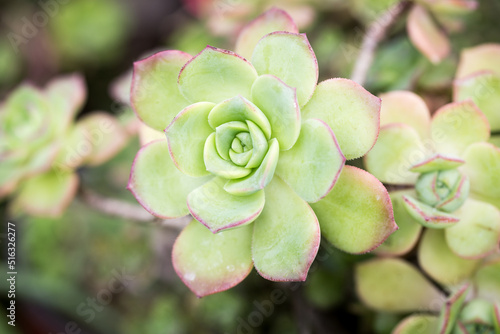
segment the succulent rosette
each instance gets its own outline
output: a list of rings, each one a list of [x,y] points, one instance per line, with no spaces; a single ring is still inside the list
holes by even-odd
[[[451,45],[447,34],[459,31],[463,29],[464,17],[469,13],[477,8],[478,4],[476,0],[458,0],[454,1],[442,0],[416,0],[410,11],[407,22],[407,31],[410,39],[417,49],[433,63],[439,63],[448,56],[451,50]]]
[[[315,55],[305,35],[297,33],[296,25],[284,11],[272,9],[257,18],[241,31],[237,44],[236,53],[208,46],[195,57],[180,51],[164,51],[135,63],[131,94],[133,108],[144,123],[159,131],[165,129],[167,140],[156,140],[142,147],[134,161],[128,187],[147,211],[160,218],[174,218],[190,214],[195,218],[180,234],[173,248],[173,261],[176,272],[188,287],[200,297],[230,288],[244,279],[254,266],[262,277],[275,281],[303,281],[317,252],[320,241],[320,226],[325,238],[342,250],[353,253],[362,253],[374,249],[396,229],[387,192],[380,182],[367,172],[351,166],[344,166],[345,160],[361,157],[372,147],[378,135],[380,100],[352,81],[345,79],[330,79],[317,84],[318,70]]]
[[[500,150],[492,144],[487,142],[490,136],[488,120],[475,104],[470,100],[448,104],[439,109],[431,119],[429,111],[423,100],[412,92],[396,91],[382,95],[381,128],[378,141],[365,158],[366,169],[384,183],[403,186],[414,186],[409,189],[392,192],[391,197],[394,206],[395,218],[400,230],[392,236],[376,251],[389,255],[399,255],[410,251],[418,241],[422,226],[432,229],[442,229],[443,241],[459,259],[476,259],[484,257],[498,249],[500,240],[500,210],[492,204],[498,204],[499,190]]]
[[[111,116],[102,112],[97,112],[76,122],[73,120],[86,99],[86,90],[84,80],[79,74],[60,77],[49,82],[45,88],[40,89],[28,84],[22,84],[6,97],[0,106],[0,157],[2,161],[0,168],[0,199],[10,194],[13,198],[13,208],[32,215],[49,216],[59,216],[72,199],[78,187],[78,178],[74,169],[83,164],[100,164],[124,146],[126,137],[121,131],[115,119]]]
[[[485,261],[479,266],[472,277],[464,283],[448,289],[448,296],[442,292],[413,265],[401,259],[395,258],[376,258],[358,265],[355,272],[357,294],[364,304],[373,309],[380,312],[398,314],[411,314],[400,321],[391,333],[398,334],[411,334],[418,333],[427,334],[444,333],[463,334],[496,333],[500,332],[500,265],[500,260],[498,256]]]

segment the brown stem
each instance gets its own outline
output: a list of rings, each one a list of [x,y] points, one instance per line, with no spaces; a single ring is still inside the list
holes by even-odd
[[[190,220],[189,216],[177,219],[171,219],[165,220],[157,218],[153,216],[139,205],[134,204],[121,200],[105,197],[87,189],[80,189],[79,198],[90,207],[105,214],[130,220],[137,222],[148,223],[156,223],[162,226],[178,230],[182,229],[187,225]]]
[[[385,37],[388,30],[410,5],[410,1],[400,1],[383,14],[369,26],[363,40],[360,52],[356,61],[351,79],[362,85],[365,83],[366,77],[369,69],[373,61],[374,55],[378,45]]]

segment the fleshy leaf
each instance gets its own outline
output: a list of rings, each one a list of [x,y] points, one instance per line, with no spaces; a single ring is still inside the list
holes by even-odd
[[[495,74],[488,72],[480,72],[478,73],[455,81],[454,86],[453,97],[454,101],[460,101],[470,99],[475,103],[484,114],[488,120],[492,131],[500,131],[500,114],[499,110],[500,100],[500,78],[499,74]],[[500,68],[500,60],[498,60],[498,65]]]
[[[236,54],[230,51],[224,50],[208,46],[185,65],[180,72],[178,80],[180,90],[185,97],[192,102],[209,102],[218,103],[222,101],[238,95],[248,98],[250,97],[251,86],[257,77],[257,73],[253,66],[247,60]]]
[[[415,199],[410,196],[403,196],[404,204],[408,212],[417,222],[426,227],[431,228],[448,228],[457,223],[459,219],[455,216],[442,211],[425,204]]]
[[[429,315],[411,315],[400,322],[398,326],[394,329],[393,334],[413,334],[417,333],[422,334],[436,334],[438,331],[439,318],[437,316]]]
[[[350,253],[363,253],[371,251],[380,245],[391,234],[398,228],[394,221],[393,211],[389,195],[383,185],[372,175],[365,171],[355,167],[345,165],[335,186],[326,197],[316,203],[311,204],[319,220],[323,236],[337,248]]]
[[[440,334],[450,334],[455,326],[455,322],[461,310],[466,298],[469,291],[469,284],[466,284],[456,291],[446,302],[440,314],[439,324]]]
[[[223,159],[228,160],[230,159],[229,152],[230,148],[232,147],[235,136],[241,132],[249,132],[248,126],[245,122],[237,121],[231,121],[217,126],[216,131],[215,140],[216,148],[218,153]]]
[[[56,217],[61,216],[65,209],[71,202],[76,194],[79,182],[77,175],[73,172],[59,171],[51,170],[51,171],[35,176],[24,181],[13,203],[14,207],[35,216]]]
[[[499,249],[500,237],[500,212],[497,208],[490,204],[469,198],[459,210],[455,214],[460,220],[458,223],[446,230],[446,240],[451,250],[459,256],[466,258],[481,258]]]
[[[240,283],[250,272],[252,268],[251,248],[252,228],[248,226],[215,234],[213,234],[194,219],[181,233],[174,244],[172,254],[174,269],[182,280],[197,296],[201,297],[226,290]]]
[[[266,35],[272,32],[279,31],[284,31],[294,33],[299,33],[295,23],[288,13],[278,8],[271,8],[271,9],[263,13],[243,28],[238,37],[236,44],[235,51],[239,54],[248,59],[250,59],[254,49],[259,40]]]
[[[297,99],[300,106],[305,105],[310,98],[314,91],[318,80],[318,64],[314,53],[305,34],[299,34],[284,32],[273,32],[262,38],[256,45],[252,55],[252,63],[259,74],[270,74],[276,76],[288,85],[297,89]]]
[[[345,162],[345,158],[340,150],[334,134],[330,128],[324,122],[314,119],[310,119],[303,123],[298,140],[290,150],[281,152],[276,172],[301,198],[308,202],[316,202],[326,196],[334,186],[340,174]]]
[[[463,102],[451,103],[440,108],[433,116],[431,123],[431,134],[435,147],[437,151],[452,155],[461,156],[466,148],[471,144],[478,142],[487,141],[490,135],[490,128],[487,120],[484,115],[472,101],[468,100]]]
[[[200,102],[189,106],[184,109],[177,115],[169,126],[165,129],[165,133],[168,140],[169,153],[177,168],[187,175],[195,177],[203,176],[208,174],[204,161],[204,148],[207,138],[213,131],[208,122],[208,116],[214,105],[213,103],[205,102]]]
[[[443,170],[454,169],[464,164],[466,162],[463,160],[458,158],[445,156],[441,154],[436,154],[431,157],[425,160],[414,165],[410,169],[410,171],[418,173],[425,173],[433,171]]]
[[[72,75],[62,76],[49,82],[45,90],[51,105],[51,111],[53,114],[54,119],[58,120],[57,125],[63,129],[67,127],[79,111],[86,99],[87,94],[84,79],[80,74],[73,74]]]
[[[207,170],[213,174],[228,179],[239,179],[248,175],[253,171],[247,168],[241,167],[234,164],[233,162],[225,160],[218,154],[216,147],[216,132],[210,134],[205,143],[204,150],[204,162]]]
[[[81,126],[85,138],[91,143],[92,150],[90,154],[86,156],[85,161],[88,164],[93,166],[101,164],[108,160],[121,151],[128,141],[128,135],[125,130],[115,117],[105,112],[95,112],[84,117],[77,122],[77,126]]]
[[[269,141],[269,150],[258,168],[254,169],[251,174],[243,178],[230,180],[226,184],[224,188],[228,193],[241,196],[244,195],[248,195],[265,188],[273,178],[278,161],[279,155],[279,142],[274,138]]]
[[[462,78],[479,71],[491,71],[500,76],[500,44],[483,44],[471,48],[465,49],[462,51],[459,64],[456,75],[456,78]]]
[[[500,301],[500,285],[497,283],[500,282],[500,258],[486,263],[481,266],[476,273],[473,279],[477,292],[478,297],[487,299],[491,301]]]
[[[258,126],[252,122],[247,120],[247,124],[248,126],[253,148],[252,147],[253,152],[252,156],[248,162],[245,167],[248,168],[255,168],[259,166],[262,162],[266,155],[268,151],[269,145],[263,133]]]
[[[177,85],[177,78],[182,67],[192,58],[189,54],[175,50],[170,50],[157,53],[149,57],[134,63],[134,70],[131,91],[131,103],[135,111],[140,119],[149,126],[157,130],[163,131],[177,114],[190,103],[181,93]]]
[[[229,193],[224,190],[225,179],[216,177],[191,192],[187,197],[187,203],[189,210],[194,217],[214,233],[227,229],[248,224],[254,221],[263,210],[265,201],[265,196],[263,191],[259,191],[247,196],[236,196]]]
[[[464,155],[464,157],[467,162],[463,167],[465,172],[468,176],[470,178],[471,190],[474,194],[480,195],[481,199],[488,201],[500,208],[500,148],[494,146],[488,143],[475,143],[477,144],[470,145]]]
[[[356,289],[359,298],[367,305],[376,310],[385,312],[398,313],[403,313],[415,311],[436,311],[440,309],[445,298],[441,292],[437,289],[413,266],[398,258],[377,258],[357,265],[355,273]]]
[[[294,193],[279,177],[275,177],[265,190],[266,196],[266,204],[262,213],[254,223],[254,230],[252,246],[252,254],[255,267],[261,276],[267,279],[275,281],[302,281],[306,279],[309,268],[317,253],[320,242],[320,231],[317,219],[313,211],[306,202]]]
[[[265,114],[256,106],[253,103],[241,96],[236,96],[224,101],[215,106],[210,113],[208,119],[209,124],[214,130],[219,126],[230,121],[238,121],[245,122],[249,120],[256,123],[269,140],[271,136],[271,126]]]
[[[301,117],[296,94],[296,89],[287,85],[279,79],[271,75],[261,75],[254,83],[252,87],[252,100],[266,116],[271,125],[272,131],[272,136],[278,140],[281,150],[288,150],[294,145],[299,135],[301,127]]]
[[[147,211],[156,216],[164,219],[181,217],[189,214],[186,202],[187,195],[194,189],[209,181],[210,177],[206,177],[194,178],[186,175],[177,169],[168,152],[168,144],[166,140],[150,142],[138,151],[132,166],[128,187],[138,201]]]
[[[325,121],[334,132],[344,155],[348,160],[357,158],[363,156],[372,148],[376,141],[379,131],[381,100],[370,93],[354,81],[346,79],[337,78],[327,80],[319,83],[311,99],[303,109],[303,119],[316,118]]]
[[[405,124],[398,123],[386,125],[380,129],[380,133],[377,142],[371,151],[365,156],[364,160],[367,170],[384,183],[397,184],[415,184],[419,174],[409,171],[414,164],[423,160],[428,154],[417,132],[411,127]]]
[[[449,53],[451,48],[450,43],[446,35],[444,34],[433,20],[431,16],[422,6],[417,5],[413,6],[408,17],[407,28],[408,34],[412,42],[420,52],[422,52],[432,63],[436,64],[443,60]]]
[[[399,229],[389,236],[375,251],[377,254],[384,255],[389,255],[393,256],[406,254],[408,252],[414,247],[419,239],[422,228],[422,225],[418,224],[411,216],[406,209],[404,205],[402,195],[413,195],[414,191],[398,191],[396,192],[391,192],[390,196],[394,212],[395,221],[399,228]]]
[[[435,229],[425,229],[418,251],[418,260],[421,267],[429,276],[441,284],[451,286],[457,285],[471,277],[479,264],[479,260],[470,260],[461,258],[452,252],[448,246],[445,239],[444,231]]]
[[[381,105],[380,126],[382,126],[393,123],[404,123],[414,128],[419,134],[421,139],[429,137],[430,119],[430,113],[426,104],[422,98],[414,93],[409,91],[394,91],[379,95],[383,102]]]

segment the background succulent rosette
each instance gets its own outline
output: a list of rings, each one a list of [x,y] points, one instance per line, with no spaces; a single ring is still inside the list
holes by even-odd
[[[11,207],[15,213],[25,213],[41,216],[59,216],[75,196],[79,182],[75,170],[83,164],[92,165],[101,164],[125,146],[127,136],[115,118],[103,112],[95,112],[75,122],[76,114],[81,110],[86,98],[86,89],[83,77],[77,74],[73,74],[53,79],[42,90],[30,84],[22,84],[11,93],[0,106],[0,158],[3,162],[0,166],[0,198],[10,195],[13,199]]]
[[[377,251],[383,255],[402,255],[408,253],[419,241],[422,227],[426,227],[418,247],[418,260],[421,267],[431,278],[443,285],[454,286],[466,280],[472,276],[485,257],[498,251],[500,239],[500,211],[495,205],[498,194],[498,172],[500,164],[500,151],[492,144],[487,142],[490,136],[490,128],[487,118],[470,99],[445,105],[431,117],[423,100],[412,92],[396,91],[381,95],[384,102],[381,114],[382,124],[378,142],[365,158],[367,169],[385,183],[399,185],[415,185],[415,189],[400,190],[391,192],[395,218],[400,230],[389,238]]]
[[[374,249],[396,229],[389,197],[383,185],[367,172],[351,166],[344,166],[345,160],[361,157],[372,147],[378,135],[380,100],[352,81],[345,79],[330,79],[317,84],[318,70],[315,55],[305,35],[298,33],[295,24],[284,11],[272,9],[257,18],[242,30],[237,42],[236,53],[208,46],[195,57],[180,51],[164,51],[135,63],[131,94],[132,106],[142,121],[152,128],[166,133],[167,140],[152,141],[139,151],[133,164],[128,187],[146,210],[161,218],[174,218],[190,214],[195,218],[180,234],[173,248],[173,261],[177,274],[196,295],[203,296],[230,288],[245,278],[254,266],[263,277],[277,281],[303,281],[320,245],[320,227],[325,238],[342,250],[353,253],[362,253]]]

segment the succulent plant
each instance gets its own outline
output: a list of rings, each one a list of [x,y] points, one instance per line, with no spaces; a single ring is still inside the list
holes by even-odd
[[[167,140],[156,140],[141,148],[134,161],[128,187],[147,211],[160,218],[174,218],[190,214],[195,218],[180,234],[173,248],[174,267],[181,279],[199,297],[227,289],[243,281],[254,265],[261,276],[274,281],[304,281],[320,244],[320,226],[325,238],[342,250],[353,253],[362,253],[374,249],[396,229],[387,192],[380,182],[367,172],[351,166],[344,166],[345,160],[361,157],[372,147],[378,135],[380,100],[352,81],[345,79],[330,79],[317,84],[318,70],[314,53],[305,35],[297,33],[296,25],[284,11],[272,9],[254,20],[242,31],[237,42],[236,53],[209,46],[194,57],[180,51],[163,51],[135,63],[131,94],[133,108],[144,123],[159,132],[165,129]]]
[[[398,258],[378,258],[359,264],[356,269],[356,292],[364,304],[377,311],[400,314],[413,313],[402,320],[392,333],[397,334],[433,334],[437,333],[446,334],[452,333],[469,334],[489,333],[493,334],[500,332],[500,279],[500,260],[497,256],[483,262],[477,269],[472,277],[466,283],[445,288],[450,292],[448,298],[412,265]]]
[[[433,63],[438,63],[448,56],[451,48],[447,33],[455,32],[463,29],[463,17],[468,13],[477,8],[478,4],[476,0],[460,0],[456,1],[440,0],[416,0],[414,5],[411,9],[408,17],[407,26],[408,36],[417,49],[429,59]]]
[[[75,195],[78,185],[78,178],[74,169],[83,164],[100,164],[124,146],[126,137],[117,122],[112,116],[102,112],[97,112],[83,118],[75,123],[74,118],[86,100],[86,88],[82,77],[76,74],[53,79],[44,89],[39,89],[29,84],[22,84],[14,90],[0,106],[0,155],[2,162],[0,169],[0,198],[10,194],[14,197],[13,208],[33,215],[50,216],[59,216]]]
[[[469,259],[484,257],[498,249],[500,238],[500,211],[493,204],[498,205],[499,189],[500,150],[486,141],[490,137],[488,120],[471,99],[446,105],[441,108],[430,119],[430,114],[423,100],[412,92],[396,91],[382,95],[381,128],[379,138],[375,146],[365,157],[366,169],[385,183],[397,185],[415,185],[415,189],[393,192],[391,196],[394,207],[396,221],[401,228],[378,251],[382,253],[396,255],[404,254],[416,245],[421,229],[416,223],[428,228],[443,229],[447,245],[458,256]]]

